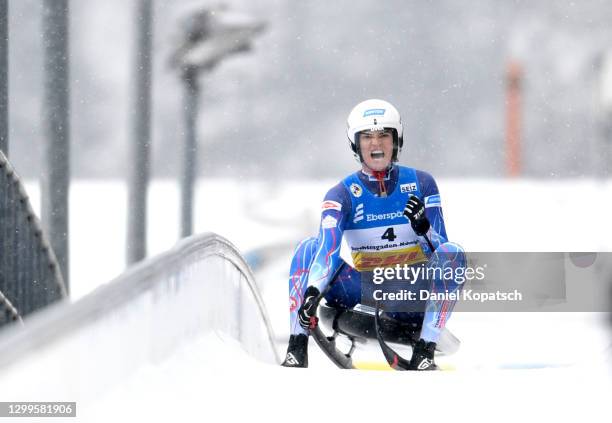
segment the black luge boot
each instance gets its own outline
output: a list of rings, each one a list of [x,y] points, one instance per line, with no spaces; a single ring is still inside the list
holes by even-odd
[[[304,368],[308,367],[308,336],[304,334],[299,334],[297,335],[291,335],[289,341],[286,357],[281,365],[285,367],[295,367]]]
[[[413,348],[413,352],[408,369],[409,370],[423,371],[428,370],[437,370],[438,368],[434,362],[434,356],[436,345],[434,342],[427,342],[423,339],[419,339],[419,341],[415,344]]]

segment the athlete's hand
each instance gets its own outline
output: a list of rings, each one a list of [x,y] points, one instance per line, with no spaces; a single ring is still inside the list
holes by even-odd
[[[304,300],[298,311],[298,318],[300,325],[305,329],[314,329],[318,323],[318,319],[315,315],[316,313],[315,302],[320,292],[315,286],[311,286],[306,289],[304,296]]]
[[[430,227],[430,223],[427,218],[425,214],[425,206],[423,202],[417,197],[415,195],[411,195],[406,205],[403,213],[406,218],[410,220],[412,228],[417,235],[421,236],[425,235],[428,231]]]

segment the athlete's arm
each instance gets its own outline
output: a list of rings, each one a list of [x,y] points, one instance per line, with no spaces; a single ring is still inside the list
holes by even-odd
[[[416,170],[417,177],[421,192],[423,196],[422,200],[425,205],[425,214],[430,223],[430,228],[428,232],[428,237],[436,249],[439,245],[448,241],[441,205],[440,196],[437,185],[433,177],[427,172]]]
[[[343,262],[340,256],[340,249],[343,232],[351,212],[351,202],[348,191],[341,182],[328,192],[322,204],[322,212],[317,245],[318,247],[309,270],[308,282],[307,286],[314,286],[321,292],[325,289]]]

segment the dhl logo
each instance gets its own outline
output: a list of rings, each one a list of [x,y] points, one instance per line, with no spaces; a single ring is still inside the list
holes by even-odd
[[[398,264],[402,265],[406,264],[410,265],[427,261],[427,259],[420,246],[415,246],[410,248],[385,252],[353,252],[352,255],[355,268],[359,271],[370,271],[377,267],[389,267]]]

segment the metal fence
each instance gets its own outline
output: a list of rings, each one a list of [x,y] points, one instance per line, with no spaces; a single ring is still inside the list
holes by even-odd
[[[19,319],[66,296],[66,290],[60,270],[53,252],[30,205],[28,197],[18,176],[2,152],[0,150],[0,327]]]

